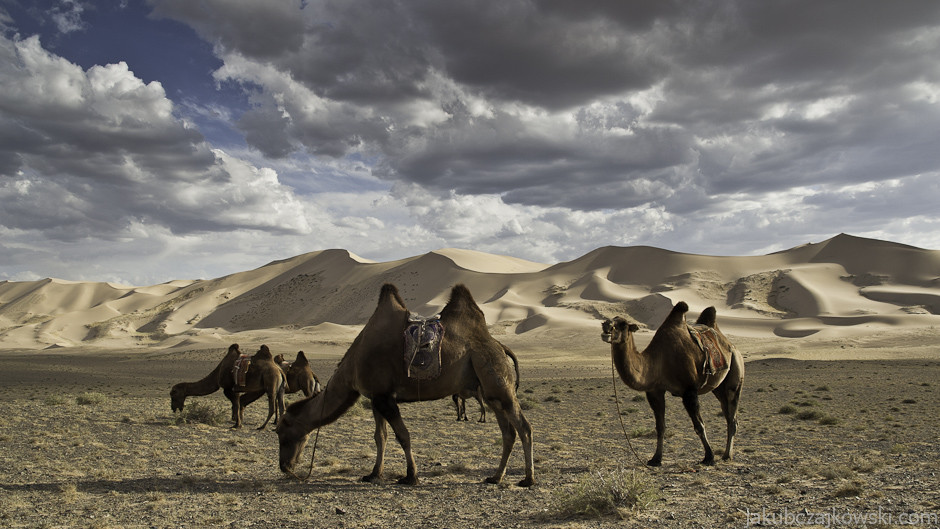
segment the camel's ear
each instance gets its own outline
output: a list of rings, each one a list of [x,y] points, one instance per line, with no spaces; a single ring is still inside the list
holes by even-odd
[[[632,324],[629,324],[628,328],[631,333],[637,332],[639,330],[639,326],[631,323]]]

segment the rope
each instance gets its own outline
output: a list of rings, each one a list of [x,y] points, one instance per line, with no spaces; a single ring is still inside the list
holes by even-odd
[[[632,443],[631,439],[626,430],[622,412],[621,412],[619,396],[617,389],[617,379],[614,364],[613,355],[611,358],[611,365],[612,381],[617,409],[617,414],[622,430],[623,434],[632,453],[638,462],[642,464],[643,460],[638,454]]]

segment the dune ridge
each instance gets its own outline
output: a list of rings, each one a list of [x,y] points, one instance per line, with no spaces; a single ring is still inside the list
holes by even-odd
[[[656,327],[674,303],[684,299],[692,308],[690,318],[711,304],[717,307],[721,324],[726,332],[765,337],[799,338],[813,335],[868,332],[884,328],[925,327],[940,325],[940,251],[841,234],[827,240],[761,256],[729,257],[685,254],[644,246],[599,248],[573,260],[551,265],[470,250],[449,248],[391,262],[373,262],[341,249],[323,250],[273,262],[255,269],[209,280],[177,280],[147,287],[49,279],[27,282],[0,282],[0,349],[36,349],[90,345],[105,347],[153,346],[166,347],[197,343],[204,336],[223,341],[226,335],[248,331],[308,329],[348,336],[371,315],[381,283],[395,283],[413,312],[431,316],[444,305],[451,285],[466,283],[486,315],[488,323],[501,333],[525,334],[552,329],[595,330],[598,319],[621,314],[649,327]]]

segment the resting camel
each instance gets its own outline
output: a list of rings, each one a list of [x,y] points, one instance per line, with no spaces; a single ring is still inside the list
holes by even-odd
[[[480,417],[477,422],[486,423],[486,407],[485,409],[481,387],[474,390],[464,390],[458,394],[453,395],[453,400],[457,413],[457,421],[469,421],[468,417],[466,413],[466,399],[473,398],[478,402],[480,410]],[[518,364],[518,360],[514,353],[505,344],[499,343],[503,348],[508,357],[513,361],[516,378],[515,388],[518,392],[520,380]]]
[[[242,426],[243,408],[240,401],[242,392],[267,394],[269,402],[269,416],[259,430],[265,427],[273,415],[277,424],[278,414],[284,414],[283,392],[286,385],[286,375],[274,362],[269,349],[264,344],[252,358],[251,364],[247,372],[244,386],[237,386],[233,370],[236,362],[241,355],[239,344],[232,344],[220,363],[204,378],[196,382],[185,382],[174,385],[170,393],[172,411],[182,411],[187,396],[199,396],[211,394],[221,388],[232,404],[232,418],[235,423],[233,427],[238,428]]]
[[[696,323],[713,329],[719,351],[724,361],[724,368],[710,374],[706,372],[706,355],[693,339],[684,316],[689,309],[687,303],[679,301],[675,306],[643,352],[636,351],[633,334],[639,327],[620,317],[604,321],[602,339],[610,344],[613,361],[622,380],[632,389],[645,392],[655,417],[657,440],[656,452],[647,464],[651,466],[661,466],[665,431],[665,392],[681,397],[694,428],[701,440],[705,451],[703,464],[714,464],[714,456],[702,423],[698,396],[710,391],[719,399],[727,425],[727,440],[723,459],[730,460],[733,456],[733,446],[737,423],[736,416],[744,375],[744,363],[740,354],[716,326],[716,308],[710,307],[703,311]]]
[[[453,286],[449,300],[439,316],[445,330],[441,344],[440,373],[434,378],[419,381],[408,377],[404,360],[404,335],[410,314],[394,285],[386,284],[382,287],[376,309],[341,360],[323,392],[290,405],[278,426],[280,469],[291,474],[313,429],[334,422],[362,396],[371,399],[375,425],[376,458],[372,472],[361,479],[368,483],[382,478],[387,437],[387,425],[391,425],[406,458],[406,475],[397,483],[417,485],[416,465],[411,448],[410,434],[401,416],[398,403],[441,399],[480,386],[486,402],[496,416],[502,435],[502,456],[496,472],[485,481],[498,484],[504,476],[509,458],[518,433],[524,450],[525,476],[517,485],[525,487],[533,485],[532,429],[524,416],[515,392],[516,377],[512,364],[500,343],[489,334],[483,314],[464,285]]]

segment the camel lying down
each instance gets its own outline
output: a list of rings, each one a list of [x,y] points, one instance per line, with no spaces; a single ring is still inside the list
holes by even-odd
[[[382,478],[387,437],[387,425],[391,425],[406,458],[406,474],[398,483],[413,485],[417,483],[416,466],[411,449],[410,434],[401,417],[398,403],[441,399],[480,387],[485,400],[496,417],[502,434],[502,456],[495,473],[485,481],[498,484],[504,476],[517,434],[524,450],[525,476],[517,485],[527,487],[534,484],[532,445],[532,430],[523,413],[516,395],[517,378],[512,362],[501,344],[489,334],[483,314],[465,286],[459,284],[452,289],[450,299],[440,314],[440,321],[446,330],[441,344],[439,376],[419,381],[408,377],[405,362],[403,334],[409,321],[409,312],[394,285],[386,284],[382,288],[375,311],[341,360],[322,393],[290,405],[278,426],[280,469],[291,474],[313,430],[338,420],[361,396],[371,399],[375,426],[376,459],[372,472],[363,477],[363,481],[373,481]]]
[[[695,429],[702,442],[705,453],[702,464],[714,464],[714,455],[706,435],[700,412],[698,395],[711,392],[719,399],[727,425],[727,440],[723,459],[732,459],[737,422],[736,416],[744,375],[744,363],[740,354],[717,327],[715,307],[710,307],[701,313],[696,324],[714,338],[711,344],[714,362],[710,363],[708,353],[696,342],[684,317],[689,308],[686,303],[680,301],[675,306],[643,352],[636,351],[633,334],[639,327],[619,317],[602,322],[602,339],[610,344],[613,361],[622,380],[632,389],[645,392],[655,417],[657,440],[656,452],[647,464],[651,466],[661,466],[665,431],[665,392],[681,397]],[[716,364],[723,368],[709,369]]]

